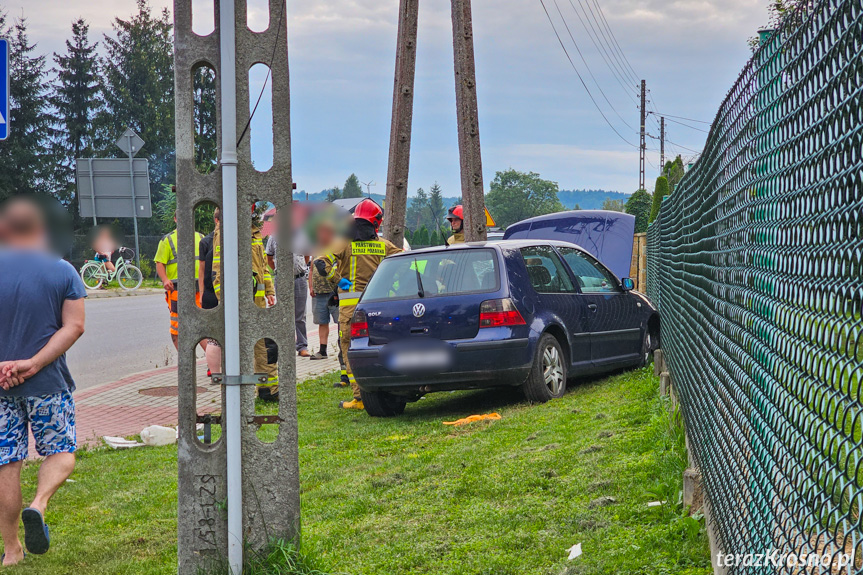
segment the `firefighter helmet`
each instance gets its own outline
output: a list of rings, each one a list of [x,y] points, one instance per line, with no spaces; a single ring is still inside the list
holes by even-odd
[[[448,220],[458,219],[462,220],[464,219],[463,212],[463,205],[458,205],[449,209],[446,218]]]
[[[367,197],[361,201],[355,208],[353,215],[355,219],[360,219],[368,221],[374,225],[376,229],[381,225],[383,218],[383,210],[377,203]]]

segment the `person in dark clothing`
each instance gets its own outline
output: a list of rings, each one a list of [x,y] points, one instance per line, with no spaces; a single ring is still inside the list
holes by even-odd
[[[214,240],[215,231],[200,240],[199,245],[199,293],[201,293],[201,308],[206,309],[212,309],[218,306],[219,300],[214,288],[213,279]],[[219,342],[208,338],[206,356],[209,376],[214,372],[218,373],[221,369],[221,348]],[[220,209],[216,208],[213,215],[216,229],[220,228]]]

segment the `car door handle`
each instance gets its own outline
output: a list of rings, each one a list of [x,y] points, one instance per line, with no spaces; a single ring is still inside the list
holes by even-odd
[[[597,305],[592,303],[587,305],[588,309],[593,312],[596,312],[597,308]]]

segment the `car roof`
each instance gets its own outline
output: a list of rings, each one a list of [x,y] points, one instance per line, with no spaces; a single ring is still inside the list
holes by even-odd
[[[509,250],[516,250],[527,247],[538,246],[550,246],[572,248],[576,249],[586,254],[590,255],[588,251],[581,247],[573,243],[555,240],[529,239],[517,239],[515,240],[498,240],[482,242],[476,242],[462,243],[449,246],[434,246],[400,253],[390,257],[406,257],[418,254],[440,252],[455,250],[464,250],[490,248],[500,250],[504,249]]]

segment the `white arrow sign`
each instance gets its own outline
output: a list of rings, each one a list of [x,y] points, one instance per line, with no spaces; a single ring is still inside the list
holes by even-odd
[[[6,122],[4,116],[3,118],[3,113],[1,109],[0,111],[0,124],[5,124]]]

